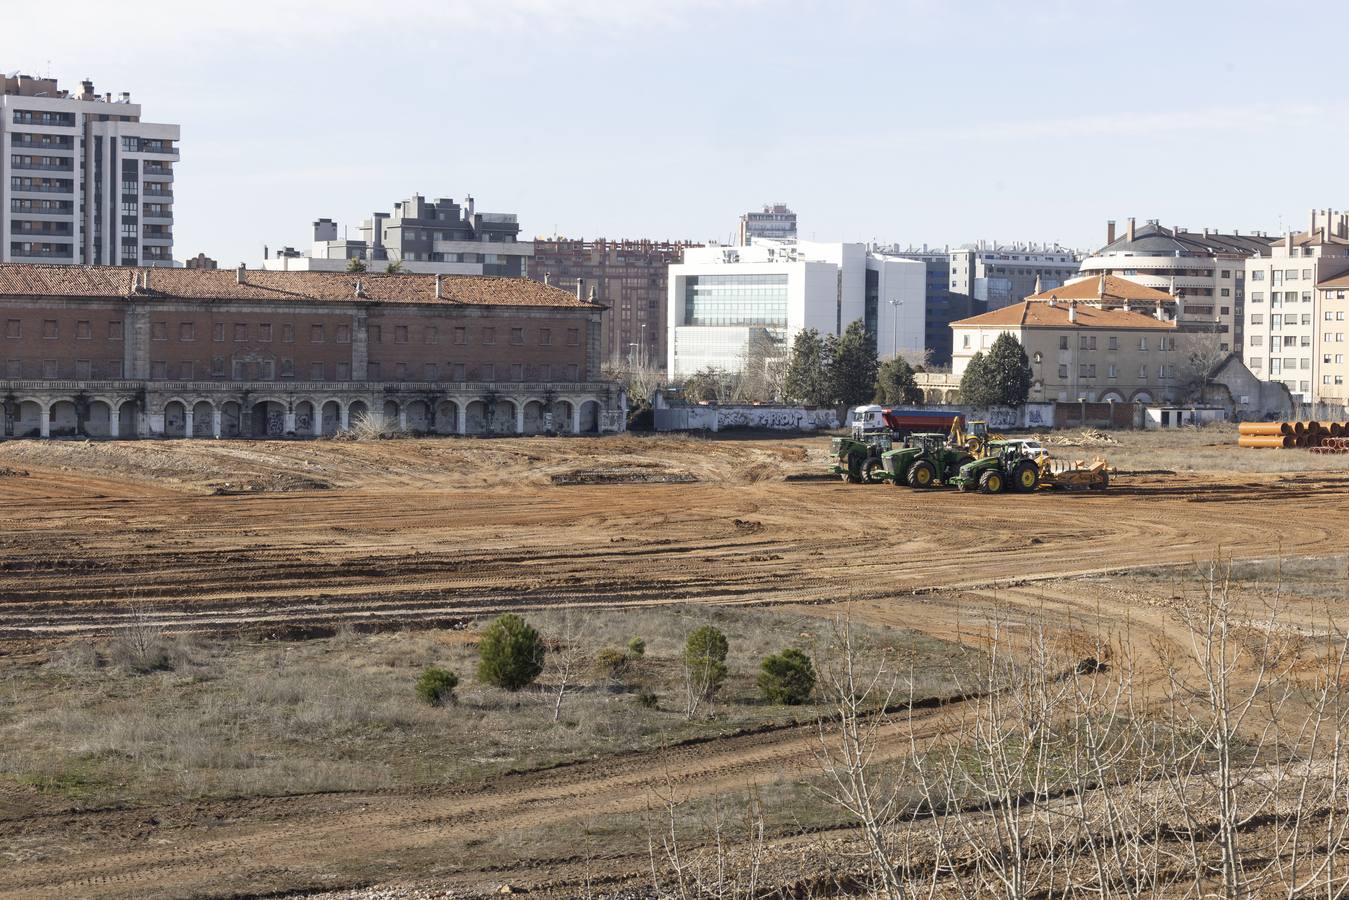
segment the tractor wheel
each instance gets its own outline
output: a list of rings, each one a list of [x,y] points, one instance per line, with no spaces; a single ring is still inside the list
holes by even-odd
[[[907,482],[910,487],[916,489],[924,489],[932,487],[935,479],[935,471],[930,463],[921,460],[916,462],[911,466],[907,476]]]
[[[1100,481],[1091,483],[1089,489],[1094,490],[1103,491],[1108,489],[1109,481],[1109,477],[1107,472],[1102,472],[1100,476]]]
[[[991,469],[982,473],[979,480],[979,490],[983,493],[989,494],[1003,492],[1005,485],[1005,478],[1001,471],[995,469]]]
[[[873,458],[867,460],[863,467],[862,474],[863,483],[874,484],[884,481],[884,466],[881,460]]]
[[[1039,468],[1034,462],[1027,460],[1018,464],[1012,474],[1012,487],[1018,492],[1028,493],[1036,490],[1039,482]]]

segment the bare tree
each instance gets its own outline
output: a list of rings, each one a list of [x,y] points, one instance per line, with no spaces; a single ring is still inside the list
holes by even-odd
[[[742,807],[734,815],[723,797],[713,797],[711,810],[703,822],[692,822],[687,798],[681,796],[674,779],[667,772],[664,785],[653,792],[656,805],[648,824],[648,849],[652,887],[659,897],[673,896],[686,900],[713,898],[720,900],[754,900],[760,896],[759,886],[766,843],[763,805],[755,786],[748,787]]]
[[[553,705],[552,722],[557,723],[559,719],[565,698],[578,690],[577,680],[588,654],[586,637],[587,633],[584,623],[577,618],[570,609],[563,612],[557,640],[547,655],[546,667],[551,676]]]

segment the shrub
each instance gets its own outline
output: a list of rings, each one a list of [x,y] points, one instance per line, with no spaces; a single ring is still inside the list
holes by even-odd
[[[770,703],[786,705],[798,705],[807,701],[814,689],[816,677],[812,662],[806,654],[796,648],[790,648],[764,658],[757,679],[757,684],[765,699]]]
[[[604,676],[613,679],[620,677],[626,671],[629,661],[627,656],[622,650],[610,647],[600,650],[596,657],[596,669]]]
[[[693,631],[688,637],[684,655],[684,661],[691,694],[702,699],[710,698],[719,689],[727,674],[725,662],[728,651],[728,643],[724,634],[712,625],[705,625]]]
[[[421,674],[416,683],[415,689],[419,698],[426,703],[433,706],[439,706],[455,700],[454,692],[459,682],[458,676],[448,670],[437,667],[428,667]]]
[[[545,647],[537,631],[516,614],[509,613],[496,618],[486,630],[478,646],[479,658],[477,676],[480,681],[511,691],[517,691],[533,682],[543,670]]]
[[[634,636],[628,641],[627,646],[628,655],[633,658],[640,658],[644,656],[646,648],[646,642],[641,636]]]
[[[637,694],[635,699],[639,706],[646,709],[656,709],[658,702],[658,695],[653,691],[645,689]]]

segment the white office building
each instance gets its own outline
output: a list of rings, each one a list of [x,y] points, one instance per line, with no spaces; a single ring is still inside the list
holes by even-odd
[[[733,372],[740,371],[756,335],[769,337],[785,352],[800,331],[813,328],[823,335],[841,335],[851,322],[861,320],[876,338],[878,353],[884,359],[900,352],[916,356],[922,352],[925,332],[925,265],[920,261],[867,252],[866,244],[759,240],[746,247],[716,246],[684,249],[684,262],[669,266],[668,307],[668,371],[672,379],[680,379],[710,366]]]
[[[82,81],[79,93],[59,89],[55,79],[13,75],[0,77],[0,208],[0,262],[88,265],[173,266],[173,164],[179,159],[179,125],[142,123],[140,106],[131,102],[129,94],[95,94],[92,81]]]

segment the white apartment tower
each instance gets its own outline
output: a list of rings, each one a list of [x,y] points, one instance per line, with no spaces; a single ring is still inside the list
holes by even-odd
[[[28,262],[54,264],[165,266],[173,265],[173,165],[178,159],[179,125],[142,123],[140,106],[131,102],[129,94],[95,94],[92,81],[83,81],[78,94],[58,89],[55,79],[13,75],[0,76],[0,200],[5,214],[0,219],[0,262]]]

